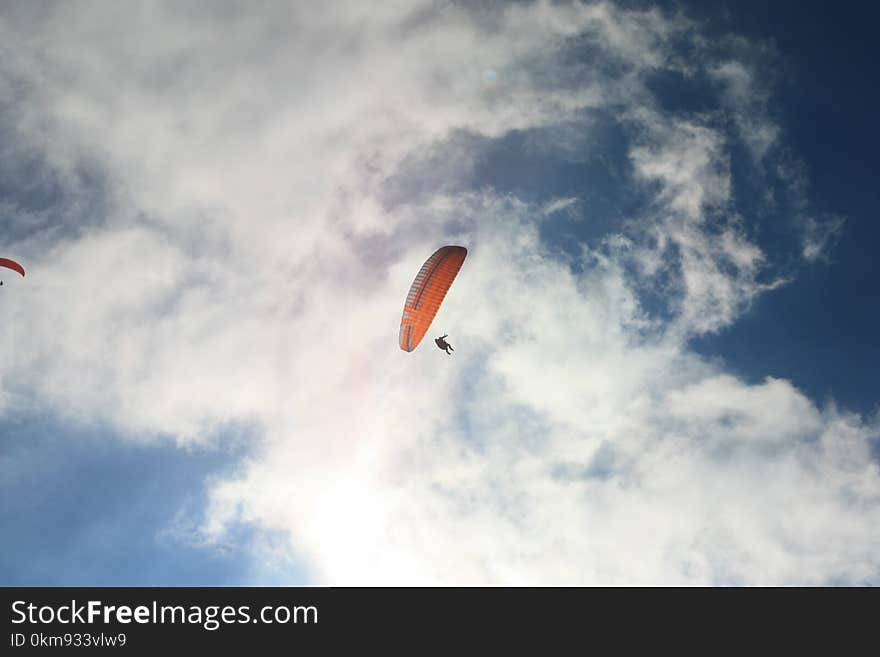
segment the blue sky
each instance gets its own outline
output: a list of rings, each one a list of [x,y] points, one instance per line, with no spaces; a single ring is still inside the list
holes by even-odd
[[[121,17],[109,2],[87,20],[71,5],[36,4],[0,11],[0,150],[0,255],[22,261],[28,276],[4,275],[0,363],[1,583],[6,585],[489,584],[875,584],[880,572],[880,500],[876,263],[878,195],[870,159],[876,151],[873,17],[799,3],[492,3],[467,6],[395,1],[368,15],[356,2],[321,8],[293,2],[258,11],[245,4],[212,9],[157,3]],[[433,328],[457,349],[452,360],[425,345],[408,355],[395,347],[402,298],[423,259],[444,242],[468,245],[469,256]],[[156,44],[143,26],[168,36]]]
[[[796,280],[763,299],[730,330],[697,346],[704,354],[719,354],[745,374],[754,378],[769,374],[792,379],[814,398],[832,397],[863,414],[876,410],[880,380],[877,367],[880,355],[875,328],[880,318],[875,286],[876,260],[872,245],[880,238],[880,228],[874,220],[878,206],[878,189],[864,177],[872,168],[871,155],[879,145],[873,125],[877,75],[868,63],[876,56],[872,27],[877,18],[877,10],[863,5],[841,14],[821,3],[731,3],[729,23],[744,35],[774,40],[792,69],[792,78],[779,86],[776,107],[792,145],[797,148],[810,176],[811,196],[817,210],[846,217],[846,225],[827,261],[801,271]]]
[[[238,585],[250,582],[255,573],[246,571],[248,560],[233,540],[229,551],[205,551],[173,531],[175,525],[194,522],[185,515],[199,509],[204,502],[204,478],[221,474],[238,455],[221,451],[184,454],[173,448],[124,446],[105,430],[74,431],[36,416],[17,418],[2,425],[4,459],[2,520],[5,538],[2,567],[6,585],[27,586],[114,586],[124,581],[133,585],[152,585],[158,581],[197,586],[207,581],[219,585]]]

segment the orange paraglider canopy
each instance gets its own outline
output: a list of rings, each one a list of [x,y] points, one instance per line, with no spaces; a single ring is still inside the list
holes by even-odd
[[[23,267],[18,263],[12,260],[5,258],[0,258],[0,266],[5,267],[17,272],[23,276],[25,276],[25,271]]]
[[[399,345],[402,350],[410,352],[417,347],[427,332],[446,295],[465,259],[467,252],[466,247],[449,245],[439,249],[424,263],[413,282],[406,299],[399,334]]]

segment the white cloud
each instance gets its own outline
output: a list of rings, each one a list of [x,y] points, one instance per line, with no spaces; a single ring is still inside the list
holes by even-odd
[[[779,128],[770,117],[767,108],[770,93],[760,79],[759,73],[744,62],[729,60],[721,63],[710,71],[710,75],[724,86],[722,100],[725,105],[731,108],[733,121],[756,163],[764,160],[779,138]],[[750,49],[755,49],[754,44],[747,44]]]
[[[545,203],[542,209],[543,214],[550,215],[561,212],[564,212],[570,215],[574,212],[580,200],[576,198],[557,198]]]
[[[845,220],[839,216],[824,217],[820,219],[810,216],[800,218],[803,229],[802,240],[802,255],[807,261],[828,260],[830,248],[837,242],[843,232]]]
[[[202,533],[219,542],[234,521],[290,536],[290,550],[319,583],[595,583],[600,584],[807,583],[876,581],[880,540],[880,478],[869,451],[878,424],[818,405],[784,380],[749,384],[688,351],[687,337],[729,326],[754,297],[777,283],[762,280],[765,256],[733,208],[728,134],[713,118],[665,114],[644,84],[646,74],[673,63],[670,42],[695,28],[682,18],[620,10],[609,4],[560,6],[543,2],[480,13],[442,3],[383,3],[381,11],[365,11],[359,3],[196,6],[161,2],[122,10],[116,3],[54,6],[48,17],[14,16],[1,40],[20,44],[23,54],[6,66],[33,85],[28,96],[16,98],[44,128],[42,147],[58,168],[87,157],[104,165],[112,185],[104,216],[71,235],[37,231],[15,244],[30,262],[28,284],[3,297],[3,310],[18,319],[2,350],[4,404],[37,403],[83,422],[107,420],[135,439],[170,435],[183,445],[213,440],[226,421],[248,421],[261,430],[262,442],[235,477],[213,484]],[[457,131],[487,139],[534,128],[597,129],[584,115],[595,109],[613,113],[630,139],[629,162],[651,199],[620,235],[584,245],[576,273],[545,249],[538,232],[548,213],[570,209],[573,198],[533,204],[489,190],[434,194],[382,204],[383,185]],[[402,298],[422,260],[441,243],[465,243],[470,254],[434,327],[455,345],[455,358],[439,357],[429,343],[410,355],[395,347]],[[749,69],[728,60],[714,64],[738,100],[749,95]],[[673,312],[668,318],[648,310],[640,294],[653,286],[662,291]],[[488,65],[499,74],[489,85],[482,75]],[[32,144],[33,132],[19,130],[17,139]],[[572,56],[583,45],[591,59]]]

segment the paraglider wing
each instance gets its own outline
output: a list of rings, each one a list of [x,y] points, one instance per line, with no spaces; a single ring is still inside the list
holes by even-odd
[[[5,267],[17,272],[23,276],[25,276],[25,271],[23,267],[18,263],[12,260],[5,258],[0,258],[0,266]]]
[[[410,352],[417,347],[427,332],[448,291],[459,271],[467,254],[467,248],[449,245],[439,249],[424,263],[413,282],[406,299],[399,334],[399,345],[402,350]]]

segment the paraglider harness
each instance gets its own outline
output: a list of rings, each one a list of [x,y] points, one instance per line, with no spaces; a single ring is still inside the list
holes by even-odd
[[[435,342],[440,349],[444,350],[447,354],[451,355],[450,351],[454,351],[453,347],[448,343],[444,340],[448,335],[447,333],[439,338],[435,339]]]

